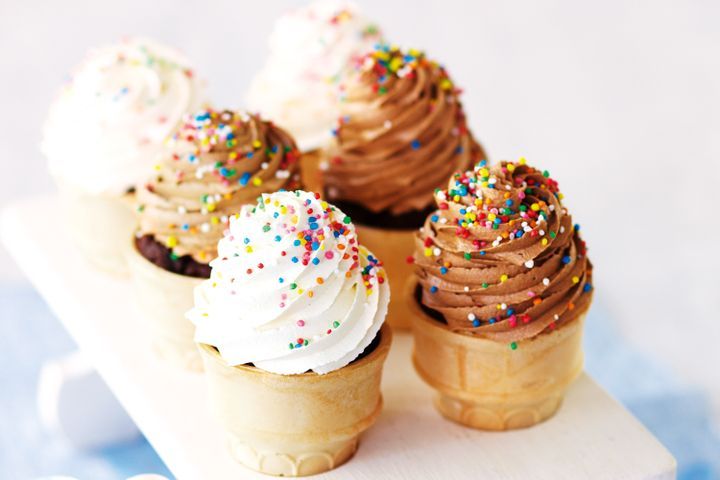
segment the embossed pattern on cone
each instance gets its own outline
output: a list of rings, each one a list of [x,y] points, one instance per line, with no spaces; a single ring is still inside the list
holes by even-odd
[[[443,416],[466,426],[486,430],[506,430],[529,427],[547,419],[556,413],[569,386],[581,373],[583,364],[582,337],[584,314],[575,321],[561,325],[558,329],[518,343],[515,351],[503,343],[453,332],[445,325],[430,317],[419,307],[415,296],[416,282],[414,278],[406,284],[405,302],[412,311],[414,343],[413,364],[422,379],[436,390],[435,406]]]
[[[204,279],[180,275],[160,268],[142,256],[135,247],[134,236],[127,242],[126,251],[127,263],[133,283],[134,295],[143,322],[151,337],[153,350],[158,357],[185,370],[198,372],[202,370],[202,363],[194,341],[195,326],[185,318],[185,314],[193,305],[193,289]]]
[[[248,467],[266,474],[286,476],[300,476],[316,474],[336,468],[349,459],[357,449],[360,435],[374,424],[382,409],[380,387],[382,367],[389,351],[392,333],[389,327],[385,324],[380,331],[381,341],[371,353],[347,366],[323,375],[308,373],[296,375],[279,375],[246,365],[229,367],[213,347],[199,343],[199,350],[204,364],[209,391],[211,408],[216,418],[226,431],[230,453],[235,460]]]
[[[382,261],[389,280],[391,295],[386,321],[394,329],[406,330],[410,329],[412,312],[403,299],[406,280],[414,276],[414,266],[407,262],[407,257],[413,254],[415,230],[397,230],[377,228],[356,224],[356,229],[360,243],[365,246],[377,256]]]

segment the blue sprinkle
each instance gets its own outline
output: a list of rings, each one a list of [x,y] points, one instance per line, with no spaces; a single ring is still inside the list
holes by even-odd
[[[315,223],[317,220],[318,219],[314,216],[310,216],[309,218],[308,216],[308,222],[311,223]]]
[[[297,263],[298,262],[298,258],[296,257],[292,257],[291,260],[293,263]]]
[[[310,222],[309,227],[311,230],[315,230],[318,229],[318,224],[316,223],[311,223]]]
[[[419,140],[416,139],[411,142],[411,147],[415,150],[419,149],[420,148],[420,144]]]
[[[276,235],[274,238],[276,242],[280,242],[281,241],[281,237],[280,235]]]
[[[575,224],[573,228],[574,228],[574,231],[578,231],[580,230],[580,226],[579,224]]]
[[[524,232],[520,230],[521,231],[518,231],[515,235],[516,238],[521,238],[523,236]]]
[[[187,223],[182,225],[182,229],[186,231],[189,230],[189,223],[188,225]]]
[[[506,314],[508,317],[513,315],[515,313],[514,309],[510,308],[509,308],[506,313]]]
[[[302,242],[298,239],[296,239],[293,243],[294,246],[299,246],[301,243]]]
[[[254,154],[255,153],[251,151],[246,154],[246,158],[252,158]]]
[[[511,199],[507,199],[505,203],[507,207],[508,206],[509,207],[513,205],[513,201]]]
[[[432,293],[436,293],[438,289],[436,286],[431,286],[430,288],[430,292]]]
[[[588,292],[592,289],[592,285],[589,283],[585,283],[583,287],[583,291],[586,292]]]
[[[495,317],[492,317],[488,319],[488,321],[490,324],[494,324],[496,321]]]
[[[226,137],[227,140],[232,140],[234,138],[234,134],[231,132],[227,134]]]
[[[482,256],[483,256],[487,253],[483,250],[482,250],[478,253]]]
[[[315,257],[317,258],[313,258],[312,262],[314,265],[318,265],[320,261],[319,258]]]
[[[279,212],[274,212],[273,217],[274,218],[278,218],[279,216]]]
[[[480,167],[483,167],[487,165],[487,160],[484,159],[482,160],[478,163]]]
[[[249,172],[244,172],[239,180],[239,184],[243,186],[246,186],[249,181],[251,176]]]
[[[570,256],[564,256],[562,259],[562,263],[564,264],[568,264],[572,261],[571,260]]]
[[[284,279],[283,277],[279,277],[279,283],[284,283]]]
[[[475,319],[474,321],[473,319],[472,325],[473,323],[473,327],[479,327],[481,322],[480,321],[479,319]]]
[[[246,236],[243,240],[244,244],[246,244],[247,245],[250,241],[251,240],[247,237]]]
[[[276,145],[274,145],[271,150],[273,153],[277,153],[278,149],[278,146]]]
[[[439,218],[439,216],[435,214],[431,216],[431,221],[433,222],[437,222]]]
[[[319,242],[316,241],[312,243],[312,250],[316,250],[318,249],[320,245]]]
[[[462,146],[458,146],[455,151],[456,154],[461,154],[465,151],[464,150]]]
[[[441,274],[445,275],[447,273],[448,269],[445,267],[441,267],[440,271],[441,273]]]

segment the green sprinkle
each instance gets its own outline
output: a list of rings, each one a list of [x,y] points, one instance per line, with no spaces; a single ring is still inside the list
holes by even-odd
[[[543,173],[542,173],[545,178],[548,178],[550,176],[549,171],[545,170],[544,169]]]
[[[270,231],[271,228],[270,225],[264,225],[263,227],[263,231],[266,232]]]
[[[517,348],[517,344],[516,342],[512,342],[511,344],[510,342],[510,347],[512,350],[516,350]]]
[[[174,261],[178,259],[179,257],[176,253],[171,251],[169,254],[169,257]]]
[[[465,252],[467,253],[464,253],[464,257],[466,260],[470,260],[471,258],[471,254],[469,252]]]
[[[554,231],[550,231],[549,234],[550,238],[554,239],[555,237],[556,239],[556,233]]]
[[[293,343],[291,341],[289,344],[289,349],[291,350],[295,348]]]
[[[489,284],[488,286],[488,283],[484,282],[483,284],[482,282],[482,288],[488,288]]]
[[[350,224],[352,220],[351,219],[349,216],[345,216],[343,220],[343,223],[346,224]]]
[[[332,325],[333,325],[334,328],[338,328],[340,324],[338,321],[334,321]]]
[[[295,289],[297,288],[297,284],[295,283],[291,283],[290,285],[290,289]]]

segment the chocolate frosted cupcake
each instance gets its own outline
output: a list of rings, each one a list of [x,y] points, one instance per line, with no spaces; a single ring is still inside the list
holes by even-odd
[[[192,289],[210,274],[209,262],[217,256],[217,244],[227,227],[230,217],[238,213],[243,205],[254,203],[260,194],[285,189],[295,189],[298,184],[298,152],[293,140],[285,131],[253,115],[229,111],[205,110],[189,116],[169,140],[165,154],[149,181],[137,187],[139,227],[129,257],[129,262],[136,286],[139,303],[154,331],[155,347],[162,355],[191,368],[200,366],[193,342],[193,328],[183,315],[192,305]]]
[[[592,300],[592,267],[586,255],[586,247],[563,202],[557,183],[544,172],[528,166],[522,160],[518,163],[503,162],[489,168],[483,160],[473,170],[452,176],[448,189],[435,191],[437,210],[429,216],[416,238],[415,262],[418,282],[408,294],[410,306],[414,308],[415,366],[420,375],[439,392],[437,407],[444,416],[475,428],[500,430],[530,426],[553,415],[559,406],[568,386],[582,371],[581,343],[583,320]]]
[[[382,44],[365,57],[348,76],[342,86],[341,118],[336,133],[336,143],[330,149],[324,173],[324,183],[328,198],[354,218],[361,239],[384,259],[390,278],[402,279],[411,276],[412,269],[405,260],[412,252],[413,234],[433,207],[433,190],[442,186],[454,172],[467,169],[484,158],[485,154],[468,129],[457,89],[443,67],[416,50],[403,51]],[[409,326],[408,313],[401,302],[392,302],[388,319],[392,326]],[[394,297],[400,299],[402,281],[395,280]]]

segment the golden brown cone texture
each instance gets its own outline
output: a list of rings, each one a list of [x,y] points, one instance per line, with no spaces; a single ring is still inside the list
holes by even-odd
[[[194,342],[194,326],[184,315],[193,305],[193,290],[203,279],[176,274],[163,269],[150,262],[141,255],[136,248],[134,239],[128,239],[125,253],[128,267],[133,284],[136,303],[143,318],[143,323],[149,332],[154,352],[162,359],[173,365],[189,371],[202,371],[202,364]]]
[[[371,353],[347,366],[324,375],[309,373],[297,375],[280,375],[264,371],[248,365],[229,367],[214,348],[203,344],[199,345],[204,364],[212,408],[216,417],[226,430],[233,458],[248,467],[266,474],[288,476],[301,476],[317,474],[338,467],[353,455],[357,447],[360,434],[371,426],[379,416],[382,406],[380,387],[382,368],[391,344],[391,331],[385,324],[380,331],[381,341]]]
[[[415,297],[416,281],[408,284],[405,298],[413,313],[414,354],[413,359],[415,369],[424,381],[437,391],[435,406],[442,415],[449,419],[469,427],[486,430],[506,430],[529,427],[550,418],[556,413],[569,386],[581,373],[583,364],[582,335],[585,311],[575,321],[563,324],[557,329],[517,343],[515,351],[506,344],[453,332],[447,326],[428,316],[420,307]]]

